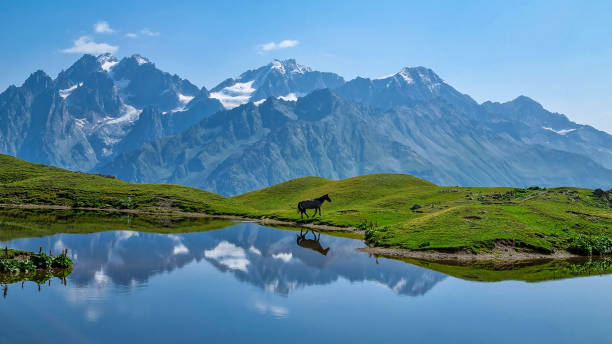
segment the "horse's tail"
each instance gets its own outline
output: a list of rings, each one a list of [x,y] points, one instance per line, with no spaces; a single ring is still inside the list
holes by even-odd
[[[301,206],[301,202],[298,202],[297,206],[297,210],[298,214],[302,212],[303,212],[303,210]]]

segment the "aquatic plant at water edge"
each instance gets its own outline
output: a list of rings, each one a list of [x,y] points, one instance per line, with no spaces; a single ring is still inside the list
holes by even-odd
[[[591,236],[578,234],[571,237],[569,246],[568,251],[578,254],[583,255],[604,255],[612,253],[612,239],[604,235],[599,235]]]

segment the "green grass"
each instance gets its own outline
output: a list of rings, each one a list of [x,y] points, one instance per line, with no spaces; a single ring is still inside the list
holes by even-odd
[[[612,233],[612,210],[610,206],[592,197],[592,190],[575,188],[532,189],[457,187],[440,187],[423,180],[406,175],[376,174],[335,181],[312,177],[300,178],[233,198],[255,210],[252,215],[262,215],[284,219],[298,219],[296,204],[300,200],[329,193],[333,202],[323,205],[323,216],[316,222],[344,226],[361,226],[373,227],[368,241],[375,246],[408,248],[414,250],[435,250],[450,251],[465,250],[490,252],[498,244],[512,245],[521,249],[547,253],[570,248],[576,238],[610,237]],[[415,203],[423,206],[416,211],[409,210]]]
[[[0,155],[0,202],[12,204],[56,205],[61,206],[95,208],[134,209],[157,212],[179,211],[190,212],[205,212],[210,214],[229,213],[237,213],[241,208],[230,199],[207,191],[176,185],[154,184],[136,184],[124,182],[116,179],[97,175],[74,172],[38,164],[30,163],[10,156]]]
[[[443,187],[409,175],[389,174],[375,174],[335,181],[317,177],[300,178],[235,197],[225,197],[197,189],[174,185],[146,184],[133,184],[106,177],[74,172],[26,162],[15,158],[0,155],[0,203],[52,205],[75,207],[132,209],[157,213],[188,212],[203,212],[211,214],[230,214],[298,221],[297,203],[302,200],[329,194],[333,202],[322,205],[322,216],[306,222],[367,229],[367,243],[373,246],[405,248],[415,250],[490,252],[500,245],[512,246],[519,250],[547,253],[568,249],[581,254],[611,253],[612,246],[612,209],[610,204],[592,196],[592,190],[579,188],[521,189],[506,187]],[[53,232],[53,226],[43,231],[39,226],[15,231]],[[410,209],[415,203],[423,206],[415,212]],[[0,234],[0,240],[6,235],[4,229]],[[3,219],[7,225],[12,225],[9,219]]]

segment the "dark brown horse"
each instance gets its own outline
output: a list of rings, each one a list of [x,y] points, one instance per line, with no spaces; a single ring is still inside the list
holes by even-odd
[[[318,198],[300,201],[297,206],[298,211],[303,219],[304,214],[309,217],[306,211],[308,209],[315,209],[315,213],[314,213],[313,217],[316,216],[318,210],[319,216],[321,216],[321,206],[325,201],[332,202],[328,194],[327,194]]]
[[[313,230],[312,232],[315,239],[307,239],[306,235],[309,233],[308,229],[305,234],[301,230],[297,237],[297,244],[301,247],[316,251],[320,253],[325,256],[326,256],[330,249],[330,247],[324,249],[320,243],[320,233],[318,236]]]

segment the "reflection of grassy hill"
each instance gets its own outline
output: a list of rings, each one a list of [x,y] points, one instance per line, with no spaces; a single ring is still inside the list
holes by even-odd
[[[501,264],[496,264],[485,262],[471,262],[468,264],[454,264],[433,262],[410,259],[402,259],[406,262],[443,273],[451,276],[467,280],[487,282],[493,282],[509,280],[513,280],[531,282],[537,282],[569,278],[609,274],[612,273],[612,260],[609,258],[590,259],[586,260],[582,259],[562,260],[553,260],[546,262],[539,261],[533,262],[517,262]]]
[[[336,181],[315,177],[299,178],[260,190],[229,198],[193,188],[171,185],[126,183],[112,178],[73,172],[37,164],[33,164],[14,158],[0,155],[0,203],[56,205],[75,207],[136,209],[156,212],[161,211],[207,212],[213,214],[232,214],[293,220],[299,219],[296,207],[298,201],[329,194],[334,202],[324,204],[322,217],[313,221],[330,225],[364,227],[363,222],[374,223],[373,229],[366,231],[368,242],[377,246],[409,248],[415,250],[446,250],[490,251],[497,245],[513,246],[545,253],[572,248],[583,253],[612,251],[612,210],[608,203],[591,195],[593,190],[574,188],[530,189],[467,187],[440,187],[421,179],[406,175],[388,174],[374,174]],[[419,204],[422,208],[411,210],[414,204]]]
[[[232,221],[228,220],[209,218],[161,217],[143,214],[132,214],[71,210],[33,210],[5,209],[0,211],[0,241],[6,241],[18,238],[47,236],[58,233],[79,234],[115,230],[131,230],[143,232],[166,233],[166,234],[196,232],[218,229],[233,225]]]

